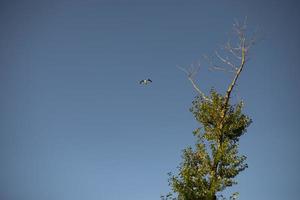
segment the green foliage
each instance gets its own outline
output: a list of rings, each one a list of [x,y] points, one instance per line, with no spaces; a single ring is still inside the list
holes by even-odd
[[[197,139],[195,148],[188,147],[183,152],[182,158],[183,160],[179,167],[179,171],[178,175],[170,175],[169,183],[174,191],[161,199],[184,200],[212,200],[217,199],[217,193],[222,191],[226,188],[236,184],[235,177],[242,171],[247,168],[247,164],[245,164],[246,156],[238,154],[239,139],[246,131],[251,122],[250,118],[242,113],[243,101],[233,106],[226,102],[226,97],[212,90],[210,94],[210,100],[205,100],[200,97],[196,97],[192,104],[191,111],[197,121],[201,124],[201,128],[196,129],[193,133]],[[236,194],[230,199],[235,199]]]

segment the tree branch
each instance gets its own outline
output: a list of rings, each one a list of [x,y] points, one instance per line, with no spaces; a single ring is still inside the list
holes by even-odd
[[[226,47],[225,48],[232,54],[237,58],[239,58],[240,62],[237,66],[236,71],[234,77],[228,87],[225,95],[222,116],[223,120],[224,119],[227,112],[229,102],[231,95],[232,92],[241,73],[248,59],[247,57],[249,50],[255,43],[257,38],[256,39],[256,34],[251,37],[251,38],[247,39],[246,34],[246,28],[247,28],[246,24],[246,20],[242,23],[236,22],[233,26],[236,35],[237,35],[238,39],[238,43],[237,47],[232,47],[230,43],[228,42]],[[217,55],[219,59],[223,60],[222,59],[221,57]]]
[[[227,59],[226,59],[221,56],[220,55],[216,50],[215,52],[216,56],[224,63],[232,67],[233,69],[237,70],[237,67],[231,62]]]
[[[178,68],[187,74],[188,78],[188,79],[191,83],[194,89],[199,93],[200,97],[204,99],[206,101],[210,101],[212,100],[208,98],[204,93],[204,92],[201,91],[195,82],[193,78],[193,76],[197,73],[198,69],[194,70],[196,69],[190,69],[190,70],[183,68],[179,66],[177,66]]]
[[[239,50],[237,48],[233,48],[231,45],[229,41],[228,41],[226,46],[225,44],[225,49],[227,50],[234,56],[238,59],[241,60],[241,58],[236,51]]]
[[[241,54],[241,61],[240,66],[239,66],[233,79],[226,92],[225,100],[224,105],[223,117],[225,117],[227,110],[228,103],[231,95],[231,93],[244,67],[246,58],[245,40],[245,38],[242,39]]]

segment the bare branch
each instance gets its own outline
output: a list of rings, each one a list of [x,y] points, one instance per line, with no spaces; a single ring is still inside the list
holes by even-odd
[[[231,62],[230,62],[228,58],[224,58],[221,56],[220,55],[216,50],[215,52],[216,56],[224,63],[230,66],[234,69],[237,70],[237,67]]]
[[[243,22],[241,22],[237,20],[235,20],[235,23],[233,25],[233,29],[237,35],[239,37],[240,41],[244,38],[245,38],[245,36],[247,25],[246,26],[247,22],[247,18],[246,16]]]
[[[229,101],[233,90],[237,83],[237,81],[245,65],[249,59],[248,57],[249,51],[250,48],[256,43],[257,39],[256,35],[255,33],[252,37],[248,38],[246,32],[246,27],[247,29],[246,22],[247,18],[245,18],[244,22],[240,23],[241,22],[235,22],[233,26],[233,29],[236,36],[237,45],[233,47],[230,41],[229,40],[225,46],[225,50],[231,55],[239,60],[239,64],[233,64],[235,67],[235,73],[233,78],[227,89],[224,100],[224,105],[222,112],[222,118],[224,119],[226,115],[228,108]],[[233,63],[233,61],[229,59],[222,57],[216,51],[216,56],[224,63],[228,65],[231,65],[228,63]]]
[[[190,67],[191,68],[184,68],[180,66],[177,66],[177,68],[178,68],[184,72],[185,72],[188,77],[194,77],[195,75],[199,70],[199,65],[198,63],[198,67],[195,67],[192,63]]]
[[[227,69],[225,67],[219,66],[213,63],[212,59],[207,56],[208,55],[203,55],[204,59],[206,59],[210,66],[207,68],[212,71],[215,70],[223,71],[227,71]]]
[[[231,94],[232,91],[243,69],[245,64],[246,58],[245,40],[245,38],[243,38],[242,41],[241,50],[242,48],[241,57],[242,58],[241,61],[240,66],[239,66],[233,79],[226,92],[225,100],[224,105],[223,113],[222,114],[223,118],[225,117],[227,110],[227,105],[228,105]]]
[[[230,41],[228,41],[224,48],[228,51],[234,56],[238,59],[240,60],[241,58],[242,57],[238,55],[238,53],[239,49],[235,48],[232,47]]]
[[[230,70],[223,67],[217,66],[218,65],[214,65],[210,67],[209,68],[210,72],[211,71],[215,70],[227,72],[232,73],[236,71],[234,70]]]
[[[193,79],[194,78],[189,77],[188,78],[192,84],[192,85],[194,88],[200,95],[203,99],[207,101],[212,101],[207,97],[205,95],[198,87],[195,83]]]
[[[209,56],[204,56],[209,63],[209,70],[217,70],[227,72],[234,73],[233,78],[228,87],[224,99],[224,107],[222,111],[222,117],[224,118],[227,112],[229,102],[231,94],[242,71],[245,65],[248,60],[249,49],[254,45],[257,39],[256,35],[251,36],[253,37],[248,38],[246,33],[247,23],[246,24],[247,18],[241,22],[236,21],[233,25],[233,32],[236,37],[231,42],[230,40],[224,45],[223,49],[225,52],[221,54],[217,51],[214,52],[214,58],[217,58],[221,64],[215,64],[214,59],[207,57]],[[187,75],[189,80],[194,88],[200,95],[203,99],[211,101],[200,89],[195,82],[194,77],[198,72],[200,70],[193,65],[191,65],[189,69],[178,67],[180,69]],[[236,43],[236,45],[232,44]]]
[[[212,60],[212,58],[210,58],[206,55],[202,56],[206,59],[209,64],[208,70],[209,69],[211,71],[218,70],[216,71],[221,71],[231,73],[235,72],[235,70],[229,69],[228,69],[225,67],[215,64]]]
[[[188,79],[191,83],[194,89],[199,93],[200,97],[204,99],[206,101],[210,101],[212,100],[208,98],[204,93],[205,92],[202,92],[195,82],[193,78],[196,73],[198,72],[199,68],[196,69],[193,64],[192,66],[191,64],[191,68],[189,69],[188,69],[178,66],[177,67],[181,70],[187,74],[188,78]]]
[[[181,70],[185,73],[188,75],[186,76],[190,76],[190,74],[187,69],[183,68],[184,67],[177,66],[177,68]]]
[[[225,71],[229,71],[223,67],[220,67],[216,65],[212,65],[214,66],[209,67],[209,70],[212,70],[210,71],[214,70]]]

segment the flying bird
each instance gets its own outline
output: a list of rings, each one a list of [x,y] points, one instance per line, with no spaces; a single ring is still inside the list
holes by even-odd
[[[139,83],[145,85],[150,84],[148,83],[152,83],[152,80],[148,78],[148,79],[141,80]]]

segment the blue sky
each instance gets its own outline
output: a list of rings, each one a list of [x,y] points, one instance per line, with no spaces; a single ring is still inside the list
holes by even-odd
[[[280,200],[297,198],[300,184],[298,169],[300,169],[299,132],[299,53],[300,47],[299,2],[291,0],[283,1],[236,0],[160,1],[98,1],[94,0],[20,1],[14,0],[0,2],[0,108],[1,112],[0,119],[0,199],[11,200],[120,200],[152,200],[169,191],[167,180],[169,171],[175,172],[180,161],[181,150],[194,143],[192,132],[198,125],[188,110],[196,93],[182,72],[175,65],[185,66],[200,60],[202,64],[197,79],[199,85],[206,93],[212,86],[223,92],[230,79],[228,75],[218,72],[208,72],[206,63],[201,59],[203,54],[210,54],[227,40],[234,19],[242,19],[247,16],[250,31],[258,28],[263,34],[265,39],[252,49],[251,58],[239,80],[236,94],[245,100],[245,111],[253,120],[248,132],[241,140],[240,151],[247,156],[249,168],[238,176],[239,184],[228,191],[239,191],[241,200],[264,199]],[[144,88],[138,84],[139,80],[150,77],[154,83]]]

